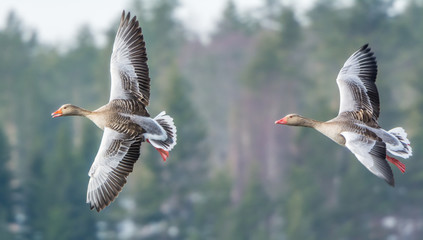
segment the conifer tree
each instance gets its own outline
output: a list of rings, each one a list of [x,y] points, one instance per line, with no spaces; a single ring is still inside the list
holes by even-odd
[[[10,232],[8,226],[13,220],[13,203],[12,199],[15,193],[12,191],[11,186],[12,175],[9,168],[10,160],[10,154],[9,145],[6,137],[1,128],[0,131],[0,190],[0,236],[8,237],[10,238],[12,237]]]

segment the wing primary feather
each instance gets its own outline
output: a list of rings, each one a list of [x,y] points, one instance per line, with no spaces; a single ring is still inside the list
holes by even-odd
[[[123,11],[120,25],[115,38],[111,60],[111,68],[112,84],[110,100],[119,99],[137,99],[145,106],[149,105],[150,89],[150,81],[147,60],[148,60],[145,47],[145,43],[141,27],[140,27],[139,22],[135,16],[131,18],[129,11],[126,15]],[[122,72],[127,73],[123,75],[130,77],[123,78]]]
[[[101,145],[98,153],[89,174],[91,178],[89,182],[87,196],[87,203],[89,203],[92,210],[94,208],[98,211],[100,211],[110,204],[118,195],[127,181],[127,177],[133,170],[134,163],[138,160],[141,142],[141,138],[129,139],[122,139],[121,136],[126,136],[117,133],[117,132],[108,128],[105,128]]]
[[[368,111],[373,121],[377,121],[380,111],[380,104],[378,91],[375,84],[378,70],[377,69],[377,65],[376,58],[368,44],[365,44],[348,58],[338,75],[337,81],[341,96],[341,104],[339,113],[346,111],[358,111],[365,109]]]
[[[391,168],[386,160],[386,147],[385,143],[381,141],[377,141],[374,146],[369,153],[373,158],[374,164],[375,166],[382,175],[382,176],[389,185],[394,186],[395,184],[393,173]]]

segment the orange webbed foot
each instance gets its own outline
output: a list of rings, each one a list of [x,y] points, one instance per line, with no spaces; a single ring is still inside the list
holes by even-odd
[[[387,155],[386,157],[388,161],[395,165],[397,167],[398,167],[399,170],[403,173],[405,172],[406,168],[405,164],[398,160],[394,158]]]

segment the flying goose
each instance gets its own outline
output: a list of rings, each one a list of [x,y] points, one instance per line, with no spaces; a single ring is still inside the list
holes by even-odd
[[[340,106],[338,116],[328,121],[324,122],[311,119],[295,114],[290,114],[275,122],[275,124],[281,124],[293,126],[300,126],[314,128],[337,143],[348,148],[365,167],[371,172],[377,176],[385,180],[389,185],[394,186],[394,179],[392,171],[386,159],[399,168],[401,172],[405,172],[405,165],[397,159],[387,155],[387,153],[404,158],[409,158],[412,154],[412,149],[406,133],[403,128],[397,127],[387,131],[381,128],[377,122],[380,111],[379,97],[377,88],[375,84],[377,73],[377,65],[375,57],[367,43],[349,57],[340,71],[336,79],[340,93]]]
[[[163,111],[154,118],[151,118],[146,108],[149,103],[150,91],[150,82],[146,51],[142,31],[135,16],[131,19],[129,11],[126,16],[123,10],[120,24],[114,42],[110,65],[111,79],[111,89],[109,102],[96,110],[91,111],[69,104],[65,104],[52,114],[53,118],[64,116],[83,116],[88,118],[104,131],[98,152],[89,171],[89,180],[86,200],[91,209],[95,208],[98,212],[110,204],[117,196],[126,182],[126,178],[133,169],[134,163],[139,159],[141,143],[145,140],[155,147],[165,161],[169,154],[168,152],[176,145],[176,128],[172,118]]]

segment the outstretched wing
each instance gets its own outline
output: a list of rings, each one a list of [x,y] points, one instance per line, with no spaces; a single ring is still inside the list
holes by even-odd
[[[380,141],[373,140],[360,134],[352,132],[342,132],[342,137],[343,135],[346,141],[345,145],[357,158],[367,169],[377,176],[385,180],[389,185],[394,186],[394,179],[393,174],[391,168],[386,160],[386,147],[384,142]]]
[[[92,210],[95,207],[98,212],[110,204],[117,196],[126,182],[126,178],[133,169],[133,165],[137,160],[140,154],[141,138],[127,139],[125,135],[106,127],[104,131],[99,150],[91,167],[88,175],[90,176],[87,193],[87,202]]]
[[[130,18],[130,12],[125,17],[125,11],[123,11],[120,24],[115,39],[113,47],[113,52],[111,56],[110,70],[111,72],[111,88],[110,101],[114,99],[136,99],[142,102],[146,106],[148,105],[150,93],[150,84],[149,71],[147,63],[147,56],[143,34],[136,17]]]
[[[336,80],[340,91],[340,102],[339,115],[343,113],[352,113],[353,116],[357,118],[372,119],[376,121],[379,117],[380,107],[378,91],[375,83],[377,74],[377,65],[375,56],[367,44],[366,44],[348,58],[338,75]]]

